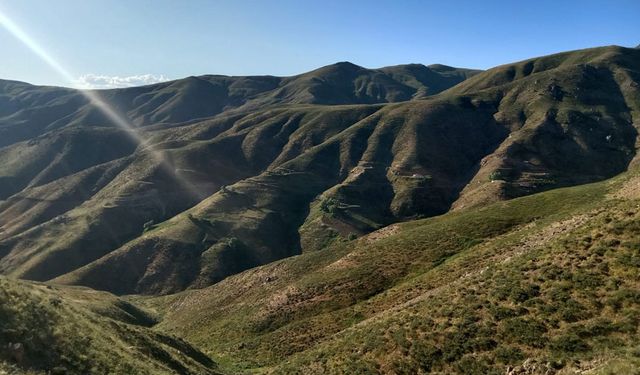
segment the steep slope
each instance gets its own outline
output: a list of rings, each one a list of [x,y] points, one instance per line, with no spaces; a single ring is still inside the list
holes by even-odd
[[[334,217],[355,233],[367,232],[380,226],[417,214],[432,215],[445,211],[479,159],[497,145],[504,134],[500,127],[483,127],[464,122],[465,114],[459,114],[460,120],[451,119],[450,124],[455,125],[449,129],[434,126],[417,134],[415,127],[422,125],[425,118],[440,115],[441,111],[431,111],[427,105],[423,111],[414,108],[415,115],[410,117],[403,109],[385,108],[374,112],[353,125],[347,118],[359,113],[352,108],[344,108],[340,114],[333,108],[329,114],[332,119],[341,119],[343,129],[320,144],[254,178],[247,179],[227,187],[183,214],[170,220],[93,264],[55,281],[77,283],[120,293],[140,292],[144,293],[173,292],[192,285],[208,285],[240,270],[299,253],[301,249],[297,231],[309,214],[309,205],[324,192],[338,200],[341,193],[348,196],[341,201],[351,203],[350,211]],[[417,144],[457,139],[458,144],[450,143],[450,150],[439,147],[429,148],[417,155],[432,162],[421,173],[435,175],[433,183],[424,177],[414,178],[419,160],[406,160],[417,153]],[[412,188],[416,184],[432,187],[433,191],[424,191],[420,201],[415,201],[410,193],[394,197],[394,192]],[[114,280],[110,275],[111,269],[125,267],[127,279]],[[368,196],[378,199],[377,205],[366,205],[358,198]],[[476,133],[475,138],[455,138],[462,127],[466,133]],[[396,175],[385,167],[395,164],[400,172]],[[416,145],[412,146],[404,142],[417,136]],[[466,147],[467,155],[459,155],[455,150]],[[358,168],[367,168],[368,173],[357,176]],[[355,221],[360,217],[368,218],[369,222]],[[300,123],[302,127],[316,127],[312,124]]]
[[[323,115],[336,121],[332,127],[309,126],[304,115],[294,135],[308,134],[304,131],[313,128],[318,134],[301,151],[297,137],[291,138],[265,172],[225,188],[188,211],[98,260],[55,281],[85,285],[120,293],[170,293],[189,287],[203,287],[243,269],[306,251],[321,249],[331,243],[358,236],[394,222],[445,213],[452,206],[456,209],[524,195],[553,188],[600,180],[624,171],[635,156],[637,132],[632,118],[639,108],[637,51],[612,47],[551,56],[488,71],[439,96],[424,100],[378,107],[322,108]],[[530,65],[529,75],[506,80],[505,71],[518,71]],[[114,270],[126,270],[127,279],[110,277]],[[346,113],[362,113],[359,121],[347,120]]]
[[[510,368],[516,373],[567,374],[588,370],[592,373],[630,373],[640,362],[637,352],[638,328],[638,231],[640,195],[640,175],[635,171],[609,181],[552,191],[423,220],[391,226],[347,244],[334,245],[324,251],[304,254],[232,276],[211,287],[166,297],[145,299],[143,303],[164,315],[158,329],[188,338],[215,356],[232,372],[247,370],[268,373],[429,373],[502,374]]]
[[[268,110],[258,114],[225,114],[194,126],[167,125],[209,116],[235,108],[241,112],[247,108],[291,103],[326,102],[312,93],[323,92],[345,102],[383,102],[394,98],[369,98],[367,93],[356,92],[356,82],[374,82],[380,89],[430,92],[450,86],[475,73],[471,70],[457,69],[414,79],[411,72],[395,72],[395,78],[411,82],[408,87],[378,70],[369,70],[350,64],[338,64],[306,74],[287,78],[202,76],[150,86],[95,92],[136,127],[146,126],[150,131],[140,133],[163,152],[159,158],[148,144],[141,145],[125,131],[114,127],[109,119],[87,103],[87,99],[74,90],[33,86],[19,82],[3,81],[0,87],[0,131],[7,136],[0,137],[0,185],[0,225],[0,256],[8,255],[0,269],[25,277],[44,280],[72,270],[101,256],[140,234],[144,223],[163,221],[190,207],[223,186],[263,172],[281,154],[281,159],[291,158],[329,136],[313,130],[313,125],[331,121],[330,117],[317,119],[309,118],[306,124],[309,131],[287,146],[286,137],[297,129],[302,116],[320,111],[302,111],[286,114],[273,121]],[[60,261],[48,258],[46,267],[40,261],[24,270],[24,262],[33,262],[39,253],[59,251],[65,253]],[[280,126],[287,127],[275,141],[268,139]],[[65,223],[68,236],[59,236],[60,223]],[[430,69],[420,65],[413,70],[422,74]],[[258,125],[263,129],[251,132],[250,127]],[[435,90],[424,85],[435,85]],[[334,116],[345,112],[335,111]]]
[[[475,206],[555,188],[605,179],[625,170],[636,155],[640,60],[637,50],[612,46],[543,57],[486,71],[438,95],[401,103],[340,106],[296,104],[268,106],[270,95],[255,97],[261,108],[246,112],[228,111],[208,119],[144,127],[145,144],[94,157],[101,164],[90,167],[66,161],[74,152],[61,151],[59,164],[38,156],[40,144],[26,154],[46,172],[14,162],[29,144],[3,148],[7,180],[15,181],[15,189],[27,188],[0,203],[3,231],[0,235],[0,272],[18,277],[85,285],[118,293],[172,293],[186,288],[207,286],[244,269],[360,236],[394,222],[442,214],[451,209]],[[425,67],[403,66],[370,71],[345,62],[285,80],[272,93],[283,103],[341,101],[400,100],[399,81],[415,97]],[[60,142],[41,142],[42,146],[57,150],[73,150],[79,139],[65,135]],[[437,65],[428,71],[464,78],[464,73]],[[54,134],[70,134],[71,129],[59,129]],[[225,77],[198,78],[212,82]],[[136,93],[125,90],[135,102]],[[68,163],[68,175],[61,172]]]
[[[494,115],[498,121],[511,123],[521,129],[499,147],[494,154],[484,159],[476,176],[462,193],[454,208],[458,208],[494,200],[496,196],[513,197],[555,186],[566,186],[601,179],[623,170],[613,166],[629,163],[638,147],[637,134],[639,127],[640,93],[638,87],[640,76],[639,56],[636,50],[614,47],[608,47],[559,54],[498,67],[447,91],[447,95],[497,95],[501,98],[500,110]],[[605,151],[592,153],[588,150]],[[595,164],[603,167],[592,168]]]
[[[212,360],[182,340],[154,332],[149,327],[155,323],[153,317],[130,303],[105,293],[82,289],[69,289],[0,278],[0,371],[4,370],[2,362],[6,363],[8,368],[13,368],[10,373],[26,371],[36,373],[60,374],[115,373],[140,374],[216,374],[215,365]]]

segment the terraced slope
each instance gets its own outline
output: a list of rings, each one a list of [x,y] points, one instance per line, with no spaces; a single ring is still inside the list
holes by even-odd
[[[210,287],[160,298],[142,299],[143,303],[163,315],[159,330],[189,338],[211,354],[230,372],[330,374],[334,373],[399,373],[522,374],[573,374],[584,370],[594,374],[632,373],[640,364],[638,353],[640,299],[638,293],[638,248],[640,193],[640,175],[635,171],[605,182],[562,189],[387,227],[347,244],[338,244],[319,252],[307,253],[234,275]]]

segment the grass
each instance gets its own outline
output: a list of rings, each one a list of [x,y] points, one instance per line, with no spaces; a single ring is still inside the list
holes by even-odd
[[[346,62],[290,79],[269,77],[245,79],[236,93],[217,90],[234,80],[227,77],[196,77],[137,90],[159,90],[163,95],[149,103],[144,93],[137,100],[143,113],[163,98],[172,99],[136,120],[139,125],[157,124],[146,129],[150,142],[162,150],[170,168],[188,183],[182,185],[145,150],[125,148],[118,153],[77,160],[90,146],[76,145],[93,134],[91,127],[75,132],[73,124],[44,138],[27,141],[33,134],[15,134],[0,151],[1,194],[0,271],[16,276],[89,286],[118,293],[176,294],[158,298],[92,299],[92,294],[70,289],[49,290],[37,284],[6,282],[6,333],[12,341],[38,330],[43,336],[24,340],[30,351],[28,366],[41,369],[62,366],[77,372],[106,371],[112,358],[131,359],[137,372],[201,367],[180,354],[191,349],[157,332],[186,337],[218,360],[228,372],[325,373],[503,373],[507,366],[519,366],[524,371],[565,371],[589,368],[616,370],[635,366],[637,349],[637,197],[610,197],[636,178],[634,171],[610,181],[594,184],[626,170],[634,159],[637,130],[631,120],[638,112],[638,51],[609,47],[544,57],[492,69],[436,96],[394,104],[357,104],[400,100],[429,92],[418,77],[405,76],[423,68],[406,66],[378,71],[370,83],[386,85],[378,97],[352,88],[350,79],[371,73]],[[220,103],[228,99],[234,94],[232,110],[205,120],[223,109],[198,103],[198,98]],[[93,111],[80,112],[92,123],[102,121]],[[367,236],[368,232],[398,221],[408,221]],[[131,102],[108,93],[123,110]],[[90,343],[70,332],[89,331]],[[149,330],[150,317],[162,319],[155,330]],[[64,321],[64,315],[76,317],[79,325]],[[450,72],[459,80],[471,72]],[[135,360],[151,358],[152,368]],[[128,346],[147,348],[127,353]],[[110,129],[99,132],[110,140]]]
[[[625,348],[633,346],[637,339],[637,310],[640,306],[632,291],[637,289],[637,271],[631,263],[624,261],[635,251],[633,246],[609,249],[602,254],[588,250],[607,246],[613,236],[631,239],[636,236],[636,213],[627,217],[628,210],[637,204],[625,202],[612,209],[595,214],[583,228],[573,230],[543,246],[535,247],[524,254],[515,256],[504,263],[483,262],[478,259],[483,245],[464,250],[435,269],[421,269],[411,278],[360,304],[356,309],[375,310],[376,304],[388,307],[357,326],[337,332],[332,338],[298,354],[276,368],[275,372],[295,372],[303,368],[311,373],[325,371],[330,373],[369,368],[373,372],[401,372],[434,371],[468,373],[502,373],[507,365],[519,365],[526,358],[536,358],[565,371],[575,367],[589,367],[591,362],[606,361],[605,353],[628,366],[638,360],[618,360],[626,357]],[[608,228],[602,224],[613,211],[618,212],[614,226]],[[585,247],[584,238],[586,232],[597,239]],[[399,302],[412,296],[418,300],[406,306]],[[498,254],[506,249],[500,247],[491,249]],[[331,316],[349,315],[344,310]],[[610,280],[615,273],[624,276]],[[468,266],[472,260],[477,266]]]
[[[628,358],[621,349],[632,346],[637,334],[633,317],[638,304],[630,291],[635,288],[633,242],[636,216],[626,214],[638,201],[607,198],[632,176],[627,175],[607,182],[557,190],[487,206],[401,224],[399,232],[369,243],[365,238],[347,244],[340,243],[318,252],[308,253],[234,276],[206,289],[144,301],[163,317],[157,329],[186,337],[217,358],[229,372],[249,371],[282,373],[397,372],[435,371],[469,373],[502,373],[507,366],[521,365],[529,357],[567,371],[574,366],[586,366],[601,360],[605,351],[614,351],[612,358]],[[607,250],[615,240],[627,247],[616,253]],[[610,289],[611,275],[619,273],[617,290]]]
[[[7,362],[6,369],[0,364],[0,371],[13,372],[65,374],[110,373],[146,374],[196,373],[216,374],[214,362],[181,340],[151,331],[148,327],[155,324],[155,319],[144,311],[127,302],[106,293],[76,288],[64,288],[0,278],[0,363]]]
[[[209,285],[248,268],[352,239],[395,222],[412,220],[560,187],[601,180],[622,172],[633,158],[636,131],[631,122],[639,93],[629,82],[637,82],[637,51],[612,47],[544,57],[485,71],[445,92],[425,99],[386,104],[351,104],[399,100],[405,92],[413,96],[424,82],[413,75],[426,70],[418,66],[395,67],[374,73],[345,62],[284,81],[275,77],[243,79],[246,90],[240,90],[233,106],[244,107],[242,95],[253,91],[256,107],[228,111],[205,119],[219,109],[200,107],[195,99],[201,91],[205,97],[227,94],[215,90],[234,80],[227,77],[198,77],[135,90],[157,90],[174,99],[150,116],[164,124],[145,128],[145,133],[183,183],[140,147],[133,151],[125,147],[118,153],[77,160],[86,147],[77,146],[94,133],[100,135],[101,144],[110,144],[115,132],[108,128],[73,127],[30,145],[16,144],[0,150],[0,176],[25,175],[22,185],[35,185],[0,204],[0,226],[0,269],[2,273],[30,279],[78,284],[119,293],[165,294]],[[369,77],[386,87],[379,100],[350,87],[351,77]],[[236,237],[242,242],[241,251],[221,251],[215,244]],[[464,78],[468,72],[433,66],[441,74]],[[126,90],[108,93],[124,110],[130,101],[117,99]],[[332,98],[309,97],[317,85],[330,87],[315,93]],[[194,225],[185,214],[216,225]],[[52,153],[62,150],[61,161],[50,164]],[[23,149],[39,157],[16,158]],[[140,112],[153,106],[140,98]],[[143,233],[144,224],[152,221],[158,225]],[[196,117],[178,125],[189,113]],[[72,166],[63,177],[62,165]],[[275,104],[268,92],[280,98]]]

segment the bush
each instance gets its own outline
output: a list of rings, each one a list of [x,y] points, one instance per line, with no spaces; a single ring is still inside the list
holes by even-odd
[[[144,233],[152,229],[153,229],[154,225],[154,220],[152,220],[145,222],[143,225],[143,233]]]
[[[465,356],[456,363],[455,367],[458,373],[471,375],[474,374],[480,375],[495,374],[502,373],[494,369],[493,372],[490,367],[482,358],[478,358],[473,356]]]
[[[547,330],[544,324],[531,319],[519,318],[510,318],[503,321],[502,329],[504,336],[511,339],[515,342],[533,347],[540,348],[545,346],[545,342],[544,335]]]
[[[592,315],[588,309],[584,306],[578,302],[572,299],[569,299],[559,306],[558,311],[559,316],[563,321],[568,322],[574,322],[588,318]]]
[[[442,353],[438,348],[432,345],[422,342],[418,341],[413,343],[410,352],[411,357],[416,361],[422,370],[426,372],[430,372],[434,364],[440,360]]]
[[[336,199],[332,198],[326,198],[321,201],[320,205],[320,209],[322,212],[330,214],[331,216],[335,216],[337,213],[339,209],[339,203]]]
[[[489,175],[489,180],[493,182],[494,181],[499,180],[503,180],[504,178],[503,174],[498,170],[494,171]]]
[[[557,351],[568,353],[583,352],[589,350],[588,344],[581,338],[574,334],[568,334],[560,337],[552,341],[551,346],[552,350]]]
[[[501,346],[496,349],[495,352],[496,359],[500,362],[506,364],[515,364],[521,362],[525,357],[524,353],[520,349],[516,347],[505,347]]]

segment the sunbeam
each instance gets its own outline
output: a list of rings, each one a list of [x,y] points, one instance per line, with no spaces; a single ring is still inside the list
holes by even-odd
[[[163,169],[170,174],[181,187],[196,198],[202,198],[201,195],[187,179],[177,174],[175,168],[169,164],[161,152],[148,144],[144,138],[133,125],[106,102],[102,99],[97,91],[85,90],[77,86],[76,78],[66,69],[48,52],[29,35],[13,21],[0,8],[0,24],[12,35],[68,82],[71,87],[75,88],[95,107],[99,110],[111,121],[117,126],[123,130],[140,146],[144,148]]]

